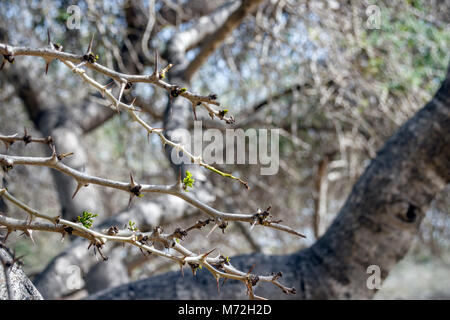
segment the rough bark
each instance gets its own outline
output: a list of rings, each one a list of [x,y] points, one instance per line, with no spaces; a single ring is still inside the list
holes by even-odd
[[[8,278],[6,282],[5,276],[5,272],[4,268],[3,263],[0,263],[0,300],[12,299],[19,300],[42,300],[42,296],[34,286],[17,263],[13,264],[11,267],[7,268],[7,276]],[[5,248],[0,247],[0,262],[8,263],[13,263],[13,258],[9,252]],[[7,283],[8,283],[9,289],[8,291]]]
[[[450,181],[450,94],[450,67],[446,78],[432,100],[413,117],[402,126],[386,143],[361,176],[335,220],[323,236],[313,246],[290,255],[280,256],[272,256],[257,254],[235,257],[231,259],[232,264],[244,269],[256,263],[255,273],[264,273],[282,270],[285,283],[296,286],[297,295],[285,296],[279,289],[272,286],[262,285],[254,289],[256,294],[276,299],[370,299],[377,291],[367,288],[367,266],[376,265],[381,268],[381,278],[385,279],[392,268],[407,252],[431,201]],[[131,283],[89,297],[93,299],[205,299],[243,298],[244,290],[242,284],[229,280],[218,295],[215,281],[205,272],[201,272],[195,277],[186,275],[183,279],[178,271]]]

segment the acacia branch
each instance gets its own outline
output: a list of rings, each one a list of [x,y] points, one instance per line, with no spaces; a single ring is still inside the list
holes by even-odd
[[[199,103],[205,103],[220,106],[220,103],[214,98],[209,95],[204,96],[193,93],[188,90],[180,90],[179,86],[170,84],[162,80],[165,76],[165,74],[170,68],[170,66],[160,70],[155,69],[151,75],[130,75],[118,72],[96,62],[98,58],[89,55],[93,55],[92,51],[88,54],[80,55],[65,52],[61,50],[57,50],[53,48],[34,48],[18,46],[12,46],[8,44],[0,43],[0,52],[4,57],[4,61],[14,61],[14,56],[34,56],[43,58],[47,61],[54,59],[74,63],[79,67],[83,66],[113,79],[122,84],[124,83],[129,85],[140,82],[152,84],[166,90],[169,93],[173,95],[174,93],[185,98],[190,101],[194,107]]]
[[[214,258],[207,256],[215,250],[212,250],[204,254],[195,254],[177,242],[177,239],[182,240],[183,234],[178,230],[169,235],[161,233],[162,229],[158,226],[153,232],[145,233],[133,231],[130,232],[126,231],[120,233],[118,229],[110,228],[107,233],[99,231],[92,230],[79,223],[76,223],[63,219],[59,216],[53,217],[43,214],[21,202],[13,196],[5,189],[0,189],[0,195],[30,215],[30,221],[25,221],[0,215],[0,224],[6,227],[9,233],[17,230],[21,230],[32,239],[31,230],[35,230],[60,233],[64,236],[68,233],[88,239],[90,242],[89,249],[92,245],[97,249],[104,260],[108,259],[102,254],[101,249],[108,241],[115,242],[126,243],[138,247],[142,251],[169,259],[179,264],[181,268],[187,263],[191,268],[195,274],[199,266],[203,266],[212,273],[217,282],[222,278],[238,280],[244,282],[248,288],[256,285],[259,281],[272,283],[282,289],[286,294],[290,293],[295,295],[295,289],[284,286],[277,280],[281,277],[280,273],[274,276],[260,276],[240,271],[233,267],[228,258],[221,255]],[[162,242],[167,249],[170,247],[183,256],[176,256],[166,251],[162,251],[155,248],[153,244],[149,245],[148,242]],[[48,222],[33,221],[33,218],[39,218],[47,220]],[[254,298],[251,294],[251,290],[249,290],[249,297]]]
[[[262,217],[262,213],[250,214],[245,214],[225,213],[213,208],[193,197],[188,192],[184,191],[179,181],[173,185],[161,185],[139,184],[133,181],[127,182],[122,182],[114,180],[92,176],[88,174],[74,169],[62,163],[61,155],[57,155],[55,151],[51,157],[29,157],[13,156],[0,154],[0,163],[4,170],[10,170],[16,165],[27,165],[48,167],[59,171],[75,179],[78,185],[74,195],[77,193],[80,188],[93,184],[105,187],[121,190],[126,192],[133,196],[138,196],[145,192],[152,193],[168,194],[179,197],[208,215],[216,219],[220,219],[223,221],[238,221],[251,223],[253,225],[257,224],[262,225],[298,236],[306,237],[289,227],[279,224],[279,221],[272,221],[268,215]]]
[[[33,137],[30,135],[28,135],[26,129],[25,130],[24,135],[20,136],[17,134],[7,136],[3,135],[0,134],[0,141],[1,141],[5,144],[6,148],[8,148],[13,144],[16,142],[24,142],[25,144],[26,145],[30,143],[40,143],[49,145],[49,146],[53,144],[53,139],[49,136],[45,138],[37,138]]]
[[[117,72],[101,65],[96,62],[97,58],[92,51],[93,37],[85,55],[79,56],[55,49],[53,44],[49,49],[36,49],[24,47],[16,47],[0,43],[0,53],[4,56],[6,60],[14,62],[14,56],[22,55],[42,57],[47,61],[57,58],[67,66],[74,72],[80,75],[86,82],[94,87],[104,96],[111,101],[117,111],[121,108],[128,110],[134,119],[143,126],[150,133],[157,133],[162,141],[163,145],[170,145],[189,157],[193,163],[197,163],[201,166],[223,176],[238,181],[248,188],[248,184],[241,179],[230,174],[222,172],[202,161],[201,156],[195,156],[189,152],[182,146],[171,141],[164,136],[162,129],[156,129],[152,128],[139,118],[134,111],[139,111],[132,104],[128,105],[120,101],[125,88],[130,88],[134,82],[141,82],[150,83],[165,89],[169,92],[172,97],[181,96],[189,100],[194,108],[199,105],[203,106],[208,112],[212,118],[216,117],[229,123],[234,123],[234,117],[226,117],[227,110],[216,110],[208,105],[210,104],[220,106],[220,103],[216,101],[218,95],[212,94],[205,96],[197,95],[187,90],[176,85],[169,84],[161,80],[166,72],[170,69],[171,64],[159,72],[158,67],[158,63],[155,64],[155,69],[152,75],[145,76],[137,75],[128,75]],[[112,78],[120,83],[121,88],[118,99],[114,97],[107,85],[103,85],[88,76],[82,66],[89,68]],[[74,62],[80,62],[76,66]]]
[[[129,105],[120,101],[124,86],[123,86],[118,98],[115,97],[107,87],[107,85],[102,85],[87,75],[84,70],[76,66],[71,62],[62,60],[62,62],[74,72],[80,75],[84,81],[94,87],[111,102],[111,107],[114,105],[117,111],[121,108],[128,110],[134,121],[138,122],[141,126],[145,128],[148,134],[156,133],[159,137],[163,145],[168,145],[183,153],[185,155],[190,158],[191,162],[195,163],[224,177],[239,181],[242,184],[248,189],[249,189],[248,183],[239,178],[227,173],[225,173],[204,162],[201,156],[195,156],[180,144],[174,142],[166,138],[163,133],[163,129],[153,128],[144,121],[137,115],[136,111],[140,111],[134,105],[134,101]],[[227,123],[235,122],[232,117],[226,119],[224,111],[216,111],[209,107],[208,104],[201,102],[195,102],[204,106],[208,111],[212,118],[216,116],[223,120],[224,118]]]
[[[105,67],[97,63],[98,56],[92,53],[93,37],[85,54],[80,56],[64,52],[61,47],[51,43],[49,36],[49,49],[36,49],[24,47],[15,47],[0,43],[0,52],[4,57],[4,62],[14,63],[14,57],[22,55],[43,57],[46,62],[46,71],[50,61],[57,58],[87,83],[95,88],[111,103],[110,108],[119,112],[121,108],[128,111],[133,121],[138,122],[149,134],[156,133],[160,138],[163,145],[168,145],[178,151],[182,151],[193,162],[223,176],[236,180],[248,187],[247,183],[238,178],[223,172],[203,162],[201,156],[195,156],[179,144],[171,141],[164,136],[163,129],[153,128],[142,120],[137,113],[139,109],[134,106],[134,101],[130,104],[120,102],[124,92],[136,82],[149,83],[169,91],[171,97],[181,96],[191,102],[193,108],[200,105],[206,109],[212,118],[216,117],[228,123],[233,123],[235,118],[226,116],[226,110],[216,110],[212,106],[220,106],[216,95],[200,96],[178,86],[167,83],[162,80],[172,65],[159,70],[157,53],[155,57],[155,69],[152,75],[127,75]],[[0,195],[29,214],[31,221],[21,221],[16,219],[0,216],[0,223],[7,228],[8,234],[14,230],[21,230],[32,239],[31,230],[38,230],[74,234],[90,240],[90,244],[106,259],[100,250],[107,241],[127,243],[138,247],[144,252],[153,253],[179,263],[181,267],[187,263],[195,273],[199,266],[203,266],[209,270],[218,282],[221,277],[244,281],[250,298],[259,298],[253,294],[252,288],[260,281],[269,282],[281,288],[286,293],[295,293],[295,290],[281,285],[277,280],[282,275],[268,276],[258,276],[240,271],[231,266],[228,259],[220,255],[215,258],[208,257],[212,251],[204,254],[196,254],[181,246],[176,240],[182,238],[189,230],[176,230],[171,234],[164,234],[156,229],[152,233],[126,232],[112,229],[113,233],[92,230],[88,227],[57,217],[47,216],[29,207],[14,197],[5,189],[0,189]],[[273,220],[269,213],[270,208],[264,211],[260,210],[254,214],[236,214],[221,212],[199,201],[189,194],[183,191],[181,180],[173,185],[142,185],[135,182],[132,176],[128,183],[92,176],[76,170],[62,163],[62,159],[72,154],[57,154],[53,146],[53,154],[49,157],[23,157],[0,155],[0,163],[5,171],[12,169],[16,164],[42,166],[54,169],[75,179],[77,186],[74,195],[83,187],[93,184],[122,190],[130,194],[130,201],[135,196],[140,196],[144,191],[174,195],[184,200],[210,216],[217,226],[223,230],[227,227],[227,221],[237,221],[248,222],[253,226],[257,224],[288,232],[303,237],[305,237],[289,227],[279,224],[280,220]],[[120,91],[116,99],[110,89],[88,76],[84,67],[100,73],[113,79],[119,83]],[[148,246],[148,242],[160,242],[167,248],[173,248],[180,256],[156,249],[153,244]],[[17,136],[1,136],[1,140],[7,145],[19,140]],[[34,218],[46,219],[49,223],[33,222]],[[242,7],[259,1],[244,1]],[[25,134],[22,139],[26,144],[30,138]],[[45,142],[50,144],[50,140],[34,141],[35,142]]]

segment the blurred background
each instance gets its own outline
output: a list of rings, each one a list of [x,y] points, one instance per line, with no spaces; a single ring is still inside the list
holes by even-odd
[[[185,243],[189,249],[199,252],[214,248],[229,256],[248,252],[290,253],[309,246],[325,231],[366,166],[386,140],[410,117],[430,100],[445,74],[450,56],[450,1],[324,1],[266,0],[242,21],[202,65],[188,82],[190,91],[204,95],[214,92],[237,121],[231,126],[210,118],[205,110],[197,108],[197,116],[205,128],[280,128],[280,169],[277,175],[262,176],[258,165],[216,165],[221,169],[243,178],[252,188],[245,192],[239,184],[201,169],[193,193],[214,207],[226,212],[253,212],[272,205],[271,213],[295,229],[307,235],[307,239],[294,239],[291,235],[266,228],[256,228],[250,232],[248,225],[231,223],[224,234],[216,231],[206,238],[209,228],[191,232]],[[14,65],[6,65],[0,73],[0,133],[4,135],[27,132],[34,136],[71,136],[60,141],[61,147],[75,152],[74,166],[98,176],[127,182],[131,171],[138,183],[173,184],[176,177],[158,139],[150,138],[125,112],[113,113],[102,98],[62,64],[54,60],[45,76],[45,61],[35,57],[17,57]],[[154,65],[154,51],[160,52],[162,68],[168,64],[168,48],[174,39],[220,11],[232,8],[238,1],[205,0],[123,1],[1,1],[0,6],[0,42],[41,48],[47,45],[46,29],[51,28],[52,41],[62,44],[65,51],[80,54],[86,50],[91,35],[95,34],[94,51],[99,54],[99,63],[128,74],[152,74]],[[99,214],[94,226],[104,220],[124,224],[132,217],[143,232],[161,224],[167,231],[192,225],[196,220],[205,218],[204,214],[170,196],[147,195],[133,200],[132,207],[128,209],[128,195],[115,190],[90,186],[80,191],[78,203],[67,205],[75,187],[65,190],[48,168],[18,166],[3,175],[3,183],[15,196],[34,208],[55,216],[80,207]],[[450,188],[446,188],[432,204],[409,253],[390,274],[375,298],[450,298]],[[105,283],[89,284],[100,263],[87,248],[88,243],[70,239],[60,242],[60,235],[39,233],[34,236],[36,244],[18,234],[11,235],[7,244],[24,256],[24,270],[31,279],[40,282],[45,272],[55,271],[55,260],[80,267],[80,278],[52,298],[81,298],[105,287]],[[178,269],[177,265],[163,259],[143,257],[138,249],[121,248],[109,252],[113,261],[121,261],[121,269],[116,271],[118,284]],[[144,111],[141,116],[154,127],[165,127],[169,97],[165,91],[147,84],[134,84],[123,98],[130,102],[135,97]],[[1,153],[41,156],[50,154],[47,146],[16,143],[7,150],[2,146]],[[183,60],[188,65],[202,48],[200,41],[185,49]],[[67,9],[75,4],[80,11],[79,28],[68,29],[74,14]],[[0,210],[11,216],[24,216],[17,208],[0,202]],[[106,85],[108,77],[89,72],[98,81]],[[193,114],[182,120],[190,130],[193,125]],[[120,88],[113,84],[112,89],[117,97]],[[111,220],[119,213],[124,217]],[[77,245],[83,249],[74,254]]]

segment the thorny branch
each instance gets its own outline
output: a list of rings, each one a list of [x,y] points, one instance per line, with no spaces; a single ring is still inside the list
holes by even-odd
[[[6,136],[0,134],[0,141],[1,141],[5,144],[6,148],[8,148],[15,142],[16,142],[20,141],[25,143],[25,145],[26,145],[33,142],[36,143],[40,143],[49,145],[49,146],[53,144],[53,140],[50,136],[46,138],[36,138],[31,136],[27,134],[27,130],[25,128],[24,132],[24,136],[20,136],[17,134]]]
[[[204,107],[212,118],[216,117],[230,124],[235,121],[233,116],[226,116],[228,109],[217,110],[210,106],[210,104],[220,106],[216,94],[211,94],[207,96],[203,96],[192,93],[185,88],[169,84],[161,80],[172,66],[171,64],[159,71],[158,54],[155,52],[155,68],[153,74],[149,75],[127,75],[110,69],[97,63],[98,57],[92,52],[93,36],[85,54],[81,56],[63,52],[60,45],[55,49],[56,45],[51,42],[49,37],[50,48],[46,49],[36,49],[24,47],[16,47],[0,43],[0,54],[4,55],[3,63],[10,60],[14,63],[14,56],[20,55],[35,56],[41,57],[45,59],[47,68],[50,61],[57,58],[74,72],[78,74],[89,84],[95,88],[112,103],[110,107],[118,112],[122,108],[128,110],[133,120],[137,122],[147,130],[148,134],[154,133],[158,134],[163,145],[167,144],[186,155],[191,161],[224,177],[239,181],[242,184],[248,189],[248,183],[239,178],[227,173],[223,172],[204,162],[200,156],[195,156],[180,144],[173,142],[165,137],[163,133],[163,129],[157,129],[153,128],[143,121],[136,113],[141,110],[132,104],[128,105],[120,101],[125,90],[131,88],[134,82],[139,82],[150,83],[165,89],[169,92],[171,97],[175,97],[182,96],[190,101],[194,110],[198,106]],[[117,81],[120,85],[120,90],[118,98],[115,98],[111,90],[107,87],[111,84],[102,85],[87,75],[85,70],[80,67],[87,67],[111,78]],[[77,65],[73,64],[78,61]]]
[[[163,129],[159,128],[154,128],[149,125],[138,116],[136,112],[140,111],[134,105],[134,100],[130,105],[120,102],[121,95],[123,91],[122,89],[119,95],[119,99],[115,98],[110,89],[107,89],[107,85],[103,86],[99,83],[87,75],[84,70],[77,67],[69,61],[62,61],[76,73],[80,75],[86,82],[94,87],[98,90],[112,103],[110,107],[115,106],[116,110],[123,108],[128,110],[133,120],[139,123],[149,134],[156,133],[159,137],[163,145],[169,145],[178,151],[180,151],[190,159],[192,163],[195,163],[220,175],[238,181],[248,189],[249,189],[248,183],[239,178],[227,173],[225,173],[204,162],[201,156],[195,156],[180,144],[167,139],[163,133]],[[220,118],[223,118],[223,115],[216,115],[215,111],[219,114],[221,111],[214,110],[202,102],[199,103],[206,107],[210,114],[215,115]]]
[[[286,287],[278,282],[281,273],[270,276],[259,276],[237,270],[231,264],[228,257],[220,255],[214,258],[208,256],[215,250],[202,254],[193,253],[179,243],[192,229],[200,229],[210,223],[214,222],[213,232],[217,227],[224,231],[230,221],[250,222],[252,228],[257,224],[287,232],[302,237],[306,237],[289,227],[280,224],[281,220],[273,220],[269,213],[270,207],[265,210],[258,209],[254,214],[238,214],[222,212],[203,203],[183,190],[181,178],[173,185],[138,184],[130,173],[130,182],[122,182],[90,175],[76,170],[62,163],[63,159],[73,153],[57,154],[51,137],[43,138],[33,138],[25,132],[23,136],[15,135],[5,136],[0,134],[0,139],[7,148],[15,142],[22,141],[26,144],[33,142],[47,144],[52,148],[52,155],[48,157],[24,157],[0,154],[0,164],[5,173],[16,165],[43,166],[57,170],[75,179],[77,183],[73,198],[81,188],[92,184],[122,190],[130,194],[130,203],[134,196],[141,196],[143,192],[169,194],[182,199],[210,216],[207,220],[201,221],[186,229],[177,228],[172,234],[165,234],[160,226],[149,232],[141,232],[137,229],[119,230],[115,225],[104,231],[94,231],[82,224],[73,222],[58,217],[51,217],[31,208],[13,196],[4,188],[0,190],[0,196],[24,211],[29,215],[29,220],[24,221],[9,217],[0,214],[0,223],[7,231],[5,242],[11,232],[18,230],[22,231],[33,241],[32,232],[36,230],[61,233],[63,237],[67,234],[79,236],[88,239],[94,251],[98,251],[103,259],[108,259],[101,250],[108,241],[126,243],[138,247],[142,252],[167,258],[179,264],[182,271],[187,262],[194,274],[199,268],[204,267],[212,273],[219,287],[219,278],[240,280],[245,283],[249,297],[253,299],[263,299],[253,294],[252,288],[260,281],[271,283],[279,287],[287,294],[294,294],[296,289]],[[127,75],[108,68],[97,63],[98,56],[92,52],[93,36],[84,55],[80,55],[64,52],[61,45],[52,43],[48,31],[48,48],[39,48],[17,47],[0,43],[0,52],[3,56],[2,69],[7,62],[14,63],[15,57],[20,55],[42,57],[46,62],[46,74],[50,62],[55,59],[59,60],[91,86],[98,90],[109,102],[112,109],[118,112],[122,109],[128,111],[132,120],[140,124],[150,134],[154,133],[158,135],[163,145],[169,145],[189,158],[192,162],[223,176],[239,181],[248,189],[248,184],[239,178],[221,171],[203,162],[202,157],[194,155],[181,145],[166,138],[163,133],[163,129],[150,127],[138,114],[140,110],[134,103],[126,104],[121,101],[124,91],[131,88],[133,83],[140,82],[152,84],[166,90],[172,98],[180,96],[190,101],[194,110],[198,106],[204,107],[212,118],[217,117],[229,124],[234,123],[234,117],[226,115],[228,110],[217,110],[212,106],[220,106],[216,95],[201,96],[193,93],[184,88],[164,82],[165,75],[173,65],[159,69],[158,54],[155,52],[155,69],[152,75]],[[120,84],[120,91],[117,99],[107,85],[102,85],[87,74],[83,66],[113,79]],[[165,250],[159,250],[154,247],[155,242],[163,243]],[[47,221],[33,221],[36,217]]]
[[[187,235],[190,230],[195,229],[207,224],[206,222],[199,221],[192,227],[185,230],[178,228],[171,234],[164,234],[162,227],[157,227],[151,232],[144,232],[125,230],[120,230],[115,226],[103,231],[97,231],[84,227],[81,223],[76,223],[63,219],[59,216],[53,217],[41,213],[25,204],[13,196],[5,189],[0,189],[0,195],[13,204],[26,212],[29,216],[29,220],[25,221],[0,215],[0,225],[6,227],[7,233],[4,242],[12,231],[21,230],[32,239],[32,231],[36,230],[61,233],[63,241],[66,234],[80,236],[90,241],[89,249],[92,245],[96,249],[104,260],[108,259],[101,251],[103,247],[108,241],[126,243],[138,247],[143,253],[152,254],[166,258],[178,263],[182,271],[186,263],[190,266],[194,274],[202,266],[212,273],[218,283],[221,278],[238,280],[244,282],[248,288],[256,285],[259,281],[271,283],[279,287],[287,294],[295,294],[295,289],[284,286],[277,280],[281,277],[281,273],[270,276],[260,276],[240,271],[232,266],[229,258],[219,254],[216,258],[208,257],[214,250],[201,254],[197,254],[187,249],[179,243]],[[163,243],[165,250],[159,250],[154,247],[155,242]],[[36,218],[40,218],[49,222],[32,221]],[[174,250],[176,254],[170,253],[170,248]]]
[[[77,181],[78,186],[73,196],[83,187],[93,184],[105,187],[122,190],[129,193],[131,195],[138,196],[145,192],[152,193],[159,193],[172,195],[180,198],[212,217],[224,221],[235,221],[248,222],[253,225],[258,224],[290,233],[302,237],[306,237],[289,227],[278,223],[282,221],[278,221],[271,220],[267,209],[263,215],[260,211],[254,214],[241,214],[223,212],[213,208],[195,198],[189,192],[184,192],[180,181],[172,185],[161,185],[137,184],[132,177],[129,182],[124,182],[93,176],[86,173],[74,169],[66,165],[61,161],[67,154],[58,155],[55,150],[51,157],[29,157],[15,156],[0,154],[0,164],[5,171],[11,170],[16,165],[21,165],[42,166],[52,168],[72,177]]]
[[[220,106],[216,95],[212,95],[204,96],[195,94],[186,89],[182,90],[179,86],[170,84],[162,80],[173,65],[169,65],[161,70],[157,69],[159,63],[155,63],[155,71],[150,75],[130,75],[118,72],[107,67],[97,63],[98,57],[92,51],[92,39],[87,51],[84,55],[78,55],[51,48],[40,48],[18,47],[0,43],[0,52],[3,56],[4,61],[14,62],[14,57],[23,55],[26,56],[35,56],[44,58],[47,61],[53,59],[58,59],[61,61],[76,63],[78,68],[83,66],[100,73],[117,81],[118,83],[131,85],[139,82],[152,84],[164,89],[174,97],[181,96],[189,100],[194,107],[203,103],[203,106],[211,104],[216,106]],[[231,118],[224,118],[225,121],[235,121]]]

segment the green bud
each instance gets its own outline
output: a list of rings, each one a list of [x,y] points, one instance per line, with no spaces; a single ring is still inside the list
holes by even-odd
[[[81,223],[84,227],[88,229],[92,227],[93,223],[93,219],[99,215],[95,214],[94,214],[87,211],[83,211],[82,215],[77,217],[77,221]]]
[[[187,189],[188,187],[193,188],[193,187],[195,180],[192,176],[192,174],[188,171],[186,171],[186,176],[183,180],[183,188],[185,191],[189,191]]]

